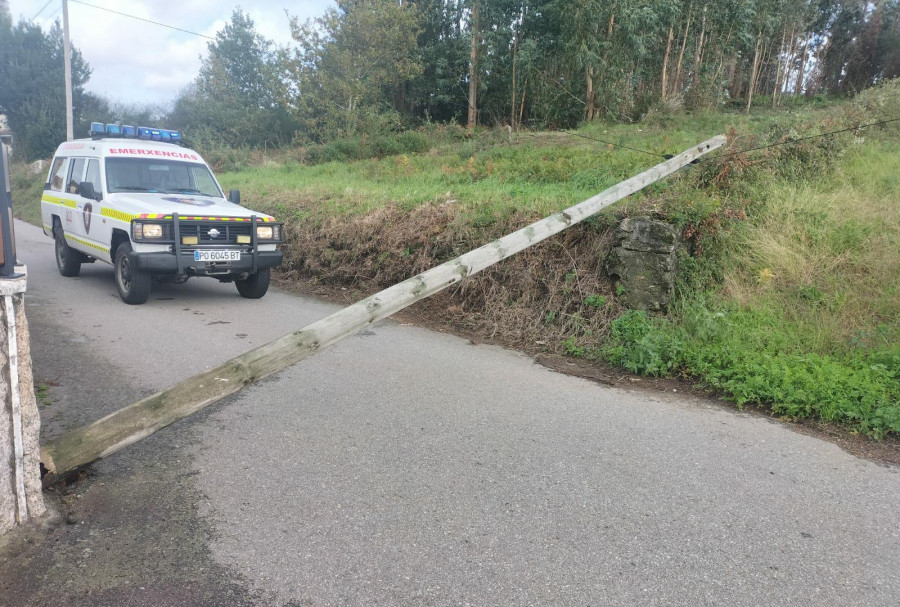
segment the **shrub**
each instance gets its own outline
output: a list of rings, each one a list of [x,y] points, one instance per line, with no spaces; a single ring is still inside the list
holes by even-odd
[[[767,405],[775,414],[797,419],[806,418],[845,424],[876,438],[890,432],[900,433],[900,348],[870,352],[857,351],[846,355],[828,355],[790,351],[791,337],[770,313],[757,310],[712,311],[696,302],[683,310],[677,324],[667,319],[652,319],[643,311],[629,311],[613,321],[609,338],[601,353],[608,361],[639,374],[654,376],[686,374],[699,378],[708,386],[722,390],[738,405],[755,404]]]

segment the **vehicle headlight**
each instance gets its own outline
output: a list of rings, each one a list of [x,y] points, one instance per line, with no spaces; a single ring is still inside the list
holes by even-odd
[[[272,226],[257,226],[257,238],[263,240],[269,240],[273,239],[275,234],[274,230]]]
[[[160,224],[142,224],[142,237],[145,239],[158,239],[163,237],[163,226]]]
[[[143,223],[133,223],[133,236],[135,240],[148,239],[162,239],[164,234],[163,224]]]

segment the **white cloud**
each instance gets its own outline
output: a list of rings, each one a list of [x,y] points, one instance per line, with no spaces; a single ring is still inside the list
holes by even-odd
[[[200,57],[206,54],[208,39],[136,20],[70,0],[69,13],[72,43],[82,54],[92,69],[92,75],[86,87],[88,91],[102,95],[114,101],[159,104],[171,102],[195,77],[200,65]],[[88,4],[132,15],[212,37],[226,24],[238,2],[233,5],[216,0],[84,0]],[[255,0],[251,6],[240,6],[254,21],[257,32],[281,46],[291,44],[288,18],[283,9],[303,19],[320,16],[334,0],[306,0],[292,5],[285,0]],[[9,0],[10,7],[14,20],[21,18],[30,19],[45,5],[46,0]],[[36,21],[47,29],[56,18],[61,19],[61,0],[52,0]]]

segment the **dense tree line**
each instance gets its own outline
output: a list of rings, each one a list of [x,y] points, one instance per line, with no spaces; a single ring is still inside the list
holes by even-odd
[[[275,51],[259,36],[251,53],[236,54],[229,45],[255,36],[252,22],[238,10],[214,44],[191,97],[200,107],[222,97],[210,83],[238,92],[237,73],[269,74],[259,91],[248,96],[262,104],[234,102],[268,117],[277,112],[285,129],[293,125],[298,139],[316,141],[343,135],[366,134],[430,121],[493,125],[571,126],[585,120],[636,120],[649,111],[693,110],[728,104],[749,108],[754,103],[780,104],[786,95],[851,93],[900,74],[900,0],[418,0],[340,0],[323,17],[304,23],[291,19],[295,48]],[[219,63],[233,66],[218,73],[214,68]],[[250,55],[254,61],[239,66]]]
[[[305,23],[291,18],[292,48],[278,48],[255,31],[253,21],[238,8],[209,47],[197,77],[159,118],[187,131],[202,145],[272,146],[388,132],[430,121],[488,125],[568,127],[589,120],[636,120],[648,112],[705,109],[728,104],[749,109],[754,104],[779,105],[786,96],[854,93],[880,80],[900,75],[900,0],[417,0],[340,0],[321,17]],[[6,114],[26,156],[46,155],[64,134],[61,33],[57,25],[48,32],[26,21],[13,26],[4,3],[0,3],[0,111]],[[76,119],[149,121],[150,111],[117,106],[83,91],[90,70],[76,50],[73,55]]]

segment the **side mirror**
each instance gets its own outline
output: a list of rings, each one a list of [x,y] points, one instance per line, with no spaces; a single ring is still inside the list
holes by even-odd
[[[236,189],[232,189],[229,193],[228,200],[235,204],[240,204],[240,191]]]
[[[100,201],[100,193],[95,190],[92,182],[84,181],[79,185],[80,194],[82,197]]]

